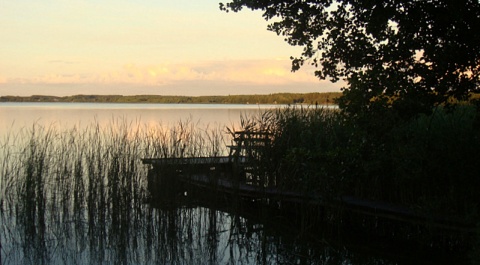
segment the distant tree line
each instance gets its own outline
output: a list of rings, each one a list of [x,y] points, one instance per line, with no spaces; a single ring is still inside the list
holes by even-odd
[[[339,92],[332,92],[328,93],[280,93],[264,95],[239,95],[217,96],[175,96],[153,95],[135,95],[131,96],[113,95],[79,95],[59,97],[55,96],[39,95],[35,95],[23,97],[19,96],[0,96],[0,102],[79,102],[102,103],[194,103],[217,104],[312,104],[335,104],[336,100],[342,94]]]

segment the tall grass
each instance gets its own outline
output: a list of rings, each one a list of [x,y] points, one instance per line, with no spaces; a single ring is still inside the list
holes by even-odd
[[[243,117],[241,125],[243,130],[252,131],[268,131],[273,141],[264,153],[261,163],[268,175],[274,179],[277,187],[304,192],[310,194],[319,194],[325,198],[338,198],[343,195],[356,196],[363,199],[388,202],[408,207],[423,214],[445,217],[471,224],[480,221],[478,193],[480,182],[477,165],[480,158],[480,140],[479,111],[473,106],[459,106],[453,111],[440,108],[430,115],[422,115],[400,123],[394,123],[388,113],[371,119],[358,120],[346,118],[339,111],[312,107],[293,107],[269,111],[258,116]]]
[[[349,136],[345,129],[344,123],[336,110],[317,107],[290,107],[282,109],[269,110],[257,116],[241,117],[240,129],[233,128],[229,131],[241,130],[249,132],[267,132],[271,141],[266,147],[261,149],[261,153],[257,156],[261,172],[257,174],[267,174],[276,187],[308,193],[318,192],[326,196],[332,192],[332,185],[340,182],[342,178],[342,166],[344,162],[339,160],[344,150],[348,147]],[[352,159],[345,155],[344,159]]]
[[[180,121],[174,126],[152,127],[147,129],[141,139],[143,139],[145,148],[144,156],[154,158],[173,158],[196,157],[219,156],[226,154],[225,139],[225,133],[223,133],[222,128],[208,126],[203,129],[198,129],[198,125],[188,118],[188,120]]]
[[[300,254],[309,264],[335,257],[342,261],[352,255],[342,249],[339,254],[326,247],[324,252],[313,247],[302,247],[302,253],[297,253],[296,240],[290,240],[287,246],[282,238],[270,235],[256,222],[210,209],[183,207],[163,210],[155,209],[144,203],[149,194],[147,190],[147,168],[141,164],[141,158],[176,158],[226,155],[224,134],[220,128],[210,128],[199,130],[191,120],[182,121],[172,126],[148,126],[119,119],[106,126],[95,123],[88,126],[63,129],[55,124],[45,127],[37,124],[6,136],[1,143],[0,166],[0,260],[6,264],[56,264],[87,263],[91,264],[112,263],[133,264],[148,263],[193,264],[207,260],[211,263],[226,262],[262,263],[297,262]],[[382,199],[435,210],[444,205],[447,212],[478,221],[478,202],[475,198],[476,178],[474,163],[478,157],[478,119],[475,112],[420,117],[391,131],[391,135],[375,142],[356,124],[351,124],[334,111],[311,107],[268,111],[256,117],[243,117],[240,129],[269,133],[272,141],[258,152],[257,175],[269,178],[268,182],[281,188],[309,193],[320,193],[327,197],[349,194],[375,199]],[[468,191],[463,200],[450,201],[463,191]],[[464,173],[459,180],[455,172]],[[438,195],[449,192],[444,199]],[[436,186],[429,188],[433,180]]]
[[[79,248],[85,248],[88,242],[93,251],[108,249],[112,237],[126,246],[131,243],[128,230],[138,228],[142,223],[140,218],[146,210],[145,200],[148,195],[146,187],[147,167],[141,164],[141,158],[150,157],[181,157],[206,155],[220,155],[223,151],[223,135],[220,129],[211,129],[199,130],[191,120],[183,121],[168,127],[164,125],[150,126],[143,125],[138,122],[128,122],[124,119],[115,119],[108,127],[95,123],[85,127],[75,126],[64,130],[56,124],[52,124],[47,127],[37,124],[6,136],[1,143],[0,207],[2,236],[0,238],[3,256],[1,260],[22,260],[26,263],[48,264],[54,247],[71,237],[75,238]],[[14,249],[23,248],[23,254],[15,254]]]
[[[1,159],[0,184],[2,189],[0,211],[0,261],[4,264],[198,264],[202,263],[219,264],[259,264],[296,263],[300,254],[309,264],[335,257],[341,259],[352,255],[342,248],[338,251],[322,244],[327,250],[318,249],[316,245],[305,244],[294,237],[282,237],[279,233],[268,229],[255,218],[246,219],[236,212],[230,213],[204,207],[181,207],[165,209],[156,209],[143,202],[148,195],[146,182],[147,168],[141,164],[140,158],[155,157],[219,156],[225,154],[222,129],[212,128],[198,130],[189,120],[167,127],[161,125],[153,127],[123,120],[116,120],[106,127],[96,123],[89,126],[64,129],[54,124],[46,127],[37,124],[9,135],[1,143]]]
[[[468,106],[460,106],[453,112],[448,112],[442,109],[437,110],[433,115],[422,115],[400,127],[395,129],[392,139],[391,162],[394,166],[393,177],[394,181],[393,185],[409,190],[409,192],[397,194],[398,199],[408,204],[414,205],[425,211],[463,218],[471,222],[480,220],[478,193],[480,185],[477,162],[480,158],[480,137],[479,114],[475,108]]]

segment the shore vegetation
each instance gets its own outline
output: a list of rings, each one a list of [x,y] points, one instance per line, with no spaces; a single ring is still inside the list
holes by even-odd
[[[72,102],[105,103],[179,103],[188,104],[192,103],[209,104],[311,104],[318,104],[325,105],[334,104],[335,100],[342,94],[338,92],[331,92],[329,93],[278,93],[266,95],[239,95],[217,96],[176,96],[154,95],[135,95],[131,96],[113,95],[77,95],[61,97],[44,95],[35,95],[22,97],[20,96],[0,96],[0,102]]]
[[[423,114],[402,123],[394,123],[395,118],[386,113],[370,123],[364,124],[365,121],[348,119],[342,111],[313,107],[291,107],[268,111],[259,116],[244,118],[243,130],[268,132],[273,140],[269,146],[259,155],[259,176],[268,175],[269,181],[286,190],[293,190],[307,194],[320,194],[323,199],[334,202],[343,196],[351,196],[367,201],[384,203],[408,209],[429,220],[421,224],[414,224],[415,229],[398,232],[402,224],[384,227],[379,219],[369,222],[361,216],[354,219],[352,225],[362,224],[367,229],[384,232],[393,238],[410,238],[415,242],[440,247],[458,247],[472,250],[479,232],[474,228],[480,225],[480,202],[477,195],[480,181],[476,164],[480,157],[480,113],[478,107],[472,104],[465,104],[452,110],[442,107],[437,108],[430,114]],[[346,222],[341,208],[336,208],[336,212],[330,217],[335,222]],[[316,210],[312,212],[305,212],[304,216],[324,216],[322,212]],[[444,230],[435,228],[439,221],[449,223]]]

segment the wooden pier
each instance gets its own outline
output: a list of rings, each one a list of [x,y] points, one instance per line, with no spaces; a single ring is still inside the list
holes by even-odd
[[[153,198],[172,198],[186,191],[221,196],[234,196],[241,199],[263,203],[273,203],[278,207],[285,205],[299,205],[320,208],[339,209],[361,215],[384,219],[390,221],[401,222],[416,225],[427,225],[431,227],[464,233],[477,233],[478,229],[475,224],[467,224],[450,219],[441,217],[426,215],[408,208],[383,202],[366,200],[350,196],[340,196],[336,198],[323,198],[321,194],[307,193],[286,189],[276,185],[276,181],[262,174],[257,174],[257,167],[262,161],[262,154],[271,142],[267,133],[236,132],[228,156],[210,157],[175,158],[146,158],[142,160],[144,164],[150,165],[148,180],[149,189]]]

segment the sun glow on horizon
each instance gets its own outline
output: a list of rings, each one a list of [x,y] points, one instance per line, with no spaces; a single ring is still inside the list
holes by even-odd
[[[266,30],[266,23],[258,12],[225,13],[218,9],[218,2],[213,0],[201,0],[193,2],[184,0],[177,2],[144,0],[133,3],[126,0],[97,2],[50,0],[39,2],[31,0],[20,0],[2,3],[0,14],[0,36],[0,95],[49,94],[80,94],[85,86],[103,87],[97,93],[106,94],[127,91],[136,87],[169,87],[173,89],[181,88],[185,94],[195,84],[195,93],[222,94],[221,87],[250,90],[254,85],[273,92],[279,84],[282,91],[290,89],[301,90],[299,84],[311,86],[325,83],[316,79],[311,68],[291,73],[289,57],[298,54],[301,49],[287,45],[282,38]],[[128,94],[137,94],[132,90]],[[60,87],[66,88],[62,93]]]

